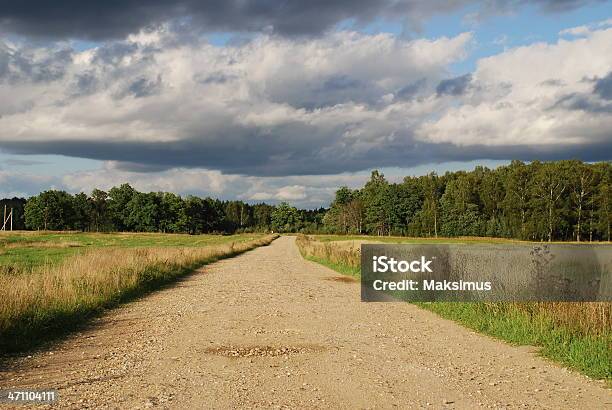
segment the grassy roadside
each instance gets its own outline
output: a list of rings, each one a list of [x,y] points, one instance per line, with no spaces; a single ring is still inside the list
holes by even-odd
[[[203,265],[242,253],[257,247],[269,244],[277,236],[271,235],[247,241],[213,243],[199,247],[105,248],[93,249],[87,252],[64,259],[61,263],[42,265],[27,273],[7,274],[0,275],[0,351],[9,352],[29,349],[79,326],[104,310],[144,294],[169,283]]]
[[[521,308],[512,303],[472,303],[450,302],[437,302],[433,303],[419,303],[418,306],[436,313],[442,317],[456,321],[467,327],[480,332],[506,341],[516,345],[525,345],[541,347],[539,354],[581,372],[596,379],[604,379],[612,388],[612,334],[609,330],[596,334],[583,333],[571,327],[558,324],[552,316],[544,312],[537,312],[529,313],[529,304],[525,307]]]
[[[360,276],[360,269],[350,266],[344,265],[340,263],[335,263],[329,260],[320,257],[310,256],[302,254],[302,256],[306,259],[320,264],[347,276],[351,276],[358,279]]]
[[[516,345],[528,345],[540,347],[541,355],[581,372],[593,378],[606,380],[608,385],[612,387],[612,330],[610,324],[612,308],[611,303],[480,303],[436,302],[434,303],[417,303],[419,307],[432,311],[444,318],[453,320],[467,327]],[[307,259],[321,264],[343,274],[359,277],[360,267],[360,254],[355,246],[339,246],[329,242],[320,242],[304,237],[299,237],[297,243],[301,253]]]

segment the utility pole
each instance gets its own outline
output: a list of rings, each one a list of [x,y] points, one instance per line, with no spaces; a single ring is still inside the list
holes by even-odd
[[[1,227],[0,231],[6,231],[6,226],[10,219],[10,229],[12,232],[13,228],[13,208],[10,209],[10,212],[7,217],[7,207],[8,206],[4,205],[3,222],[2,229]]]

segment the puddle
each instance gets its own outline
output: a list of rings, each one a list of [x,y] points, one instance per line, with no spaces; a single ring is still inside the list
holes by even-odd
[[[260,346],[223,346],[206,349],[206,353],[227,357],[234,357],[238,358],[243,357],[277,357],[309,353],[322,350],[322,348],[315,346],[275,346],[264,345]]]
[[[358,282],[358,280],[354,278],[347,276],[337,276],[339,277],[335,277],[325,278],[325,280],[340,282],[345,283],[353,283]]]

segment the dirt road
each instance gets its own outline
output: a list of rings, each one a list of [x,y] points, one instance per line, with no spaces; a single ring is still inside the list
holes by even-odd
[[[27,386],[41,388],[59,388],[61,407],[120,408],[242,408],[246,407],[309,408],[507,408],[612,408],[612,392],[598,383],[539,358],[527,348],[517,348],[472,332],[411,305],[400,303],[360,303],[358,283],[339,280],[335,272],[301,258],[291,237],[282,237],[269,246],[207,266],[174,286],[113,311],[97,321],[92,328],[68,339],[53,350],[14,360],[0,376],[0,387]]]

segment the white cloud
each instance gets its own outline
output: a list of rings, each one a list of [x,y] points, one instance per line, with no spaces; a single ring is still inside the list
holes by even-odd
[[[249,200],[272,200],[291,201],[295,201],[302,200],[306,198],[306,187],[299,185],[293,185],[291,186],[285,186],[280,188],[273,193],[267,192],[257,192],[249,196]]]
[[[253,202],[264,201],[270,203],[285,201],[301,207],[316,207],[328,205],[333,198],[336,188],[344,185],[355,188],[363,185],[369,176],[367,173],[353,173],[349,174],[282,177],[264,177],[225,175],[218,171],[199,169],[185,169],[181,168],[147,173],[126,171],[115,168],[114,164],[109,162],[99,169],[67,173],[61,177],[43,178],[25,174],[20,181],[28,181],[26,191],[21,191],[19,196],[27,196],[45,189],[51,184],[56,188],[75,193],[80,192],[90,193],[94,188],[106,190],[126,182],[130,183],[136,189],[143,192],[173,192],[183,195],[209,196],[224,199],[237,199]],[[16,173],[12,173],[5,178],[15,178]],[[4,180],[0,170],[0,185]]]
[[[562,30],[559,34],[561,35],[582,36],[589,34],[591,30],[588,26],[584,25],[580,26]]]
[[[479,60],[472,79],[471,91],[460,98],[459,103],[447,108],[438,118],[428,121],[419,128],[418,135],[422,141],[438,143],[446,142],[461,146],[466,146],[482,144],[492,146],[514,146],[522,144],[542,144],[552,146],[564,144],[575,145],[609,142],[612,129],[612,116],[585,110],[567,110],[557,104],[563,98],[570,95],[592,95],[593,79],[604,77],[612,70],[612,29],[589,32],[587,37],[575,39],[571,41],[561,40],[554,44],[541,43],[510,49],[500,54]]]
[[[590,24],[578,26],[566,29],[559,32],[560,35],[577,36],[586,36],[590,34],[593,30],[602,29],[608,28],[612,26],[612,19],[609,19]]]
[[[368,149],[388,140],[397,142],[409,136],[413,125],[423,113],[436,108],[436,101],[426,95],[446,74],[447,66],[465,57],[472,35],[466,32],[450,38],[406,40],[389,34],[364,35],[353,32],[335,32],[319,38],[294,40],[262,35],[243,45],[217,47],[200,40],[181,41],[173,31],[163,28],[156,32],[141,35],[81,52],[64,51],[59,58],[55,50],[22,48],[5,54],[6,68],[0,90],[0,135],[0,146],[13,151],[49,153],[53,152],[90,158],[169,167],[202,167],[232,173],[257,174],[302,174],[355,168],[353,155],[366,155]],[[409,101],[392,97],[416,80],[425,84]],[[47,73],[40,67],[44,62],[46,66],[57,66],[58,76]],[[43,81],[31,77],[37,69],[48,77]],[[344,164],[332,164],[331,158],[343,158]]]

